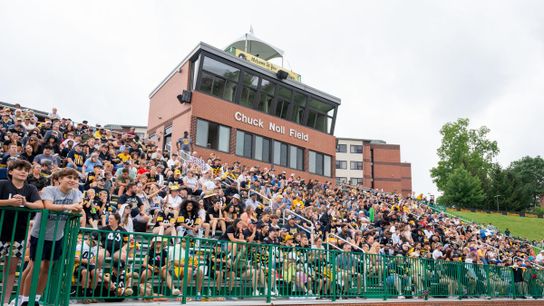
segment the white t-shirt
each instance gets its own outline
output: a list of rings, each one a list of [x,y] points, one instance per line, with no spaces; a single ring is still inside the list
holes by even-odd
[[[432,254],[433,258],[434,259],[436,260],[443,256],[443,254],[439,249],[435,249]]]
[[[166,198],[166,204],[172,206],[173,209],[178,210],[183,200],[178,194],[176,197],[172,197],[172,195],[167,195]]]

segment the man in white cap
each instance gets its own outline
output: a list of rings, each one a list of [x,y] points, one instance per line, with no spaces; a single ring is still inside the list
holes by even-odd
[[[537,264],[544,264],[544,249],[543,250],[542,249],[536,257],[536,260]]]

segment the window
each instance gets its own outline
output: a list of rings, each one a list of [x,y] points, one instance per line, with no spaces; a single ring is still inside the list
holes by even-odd
[[[271,108],[275,93],[275,85],[274,83],[264,79],[261,80],[260,92],[260,96],[259,101],[257,107],[258,110],[266,113],[271,114]]]
[[[363,183],[363,178],[350,178],[350,185],[358,185]]]
[[[319,153],[313,151],[309,151],[309,172],[324,176],[331,176],[331,158],[330,156]]]
[[[230,134],[230,128],[225,126],[199,119],[197,121],[196,141],[196,145],[208,148],[225,152],[229,152]]]
[[[347,178],[345,177],[336,177],[336,185],[339,185],[347,183]]]
[[[242,131],[237,131],[236,148],[236,154],[240,156],[278,165],[295,169],[303,170],[304,164],[304,150],[298,147],[289,145],[284,143]]]
[[[273,163],[279,165],[286,167],[288,166],[288,158],[287,160],[288,152],[288,145],[284,143],[278,141],[274,141],[273,148]]]
[[[171,125],[167,127],[166,127],[164,131],[164,136],[163,149],[162,147],[163,152],[171,152],[172,144],[172,127]]]
[[[361,145],[350,145],[350,153],[363,153],[363,146]]]
[[[362,170],[363,168],[363,162],[361,161],[351,161],[350,164],[350,170]]]
[[[290,103],[292,94],[291,90],[285,87],[279,85],[278,89],[278,93],[276,102],[275,115],[276,116],[280,118],[287,119],[288,115],[288,110]]]
[[[340,160],[336,160],[336,169],[347,169],[347,161]]]
[[[244,71],[242,79],[242,90],[240,99],[239,104],[250,108],[254,108],[254,104],[257,97],[257,90],[259,79],[258,77],[249,73],[245,72]]]
[[[290,120],[296,123],[301,124],[303,121],[303,117],[306,101],[306,96],[298,92],[295,92],[293,100],[292,111],[291,117]]]
[[[208,94],[230,101],[234,101],[236,89],[240,74],[240,70],[231,66],[207,57],[205,57],[203,64],[199,90]]]
[[[332,124],[334,116],[335,106],[319,100],[312,97],[308,102],[308,116],[306,124],[309,127],[311,127],[326,133],[332,133]]]
[[[289,167],[294,169],[303,170],[303,158],[304,150],[300,148],[295,146],[289,145]]]
[[[347,153],[347,145],[345,144],[337,144],[336,151],[338,153]]]
[[[270,140],[266,138],[264,138],[260,136],[254,136],[255,141],[254,148],[254,155],[253,157],[254,159],[266,162],[270,162]]]

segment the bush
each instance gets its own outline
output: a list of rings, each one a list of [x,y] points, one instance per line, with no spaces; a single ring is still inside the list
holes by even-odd
[[[544,215],[544,208],[540,207],[536,208],[535,208],[533,212],[535,214],[539,216],[540,216]]]

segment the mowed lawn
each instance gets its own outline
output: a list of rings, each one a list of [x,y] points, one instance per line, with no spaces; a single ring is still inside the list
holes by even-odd
[[[504,216],[504,215],[493,213],[489,214],[482,212],[457,211],[448,209],[448,213],[482,224],[488,224],[490,223],[497,227],[503,233],[507,227],[512,234],[511,235],[525,238],[531,240],[540,240],[544,239],[544,219],[524,217],[520,217],[515,215]]]

